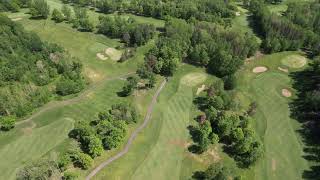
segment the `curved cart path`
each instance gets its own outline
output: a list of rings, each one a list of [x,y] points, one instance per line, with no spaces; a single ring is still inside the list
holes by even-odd
[[[52,101],[48,103],[43,107],[38,110],[37,112],[32,114],[31,116],[24,120],[16,122],[15,126],[16,125],[22,124],[30,121],[36,117],[49,110],[59,107],[61,107],[74,104],[77,103],[82,100],[85,99],[88,94],[96,89],[105,83],[105,82],[117,79],[122,79],[132,74],[135,74],[133,72],[129,73],[115,77],[106,78],[98,82],[91,85],[91,86],[81,93],[76,97],[69,99],[61,101]]]
[[[144,129],[145,127],[150,120],[151,118],[151,114],[156,103],[158,97],[160,93],[164,87],[167,81],[165,80],[163,80],[163,81],[157,90],[152,99],[151,103],[148,108],[143,124],[136,129],[131,135],[127,143],[124,148],[124,149],[114,156],[108,159],[95,168],[86,178],[86,180],[89,180],[94,176],[101,170],[106,166],[108,165],[117,159],[128,153],[130,147],[132,143],[138,134],[138,133],[142,131],[143,127]]]

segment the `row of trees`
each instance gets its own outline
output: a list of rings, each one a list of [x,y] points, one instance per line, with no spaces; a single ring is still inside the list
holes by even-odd
[[[289,7],[288,11],[284,17],[278,15],[270,12],[265,4],[260,0],[251,0],[250,5],[250,10],[253,14],[253,18],[255,23],[263,37],[263,41],[262,45],[265,50],[270,53],[289,50],[297,50],[302,48],[306,48],[311,51],[312,55],[316,55],[320,53],[320,37],[318,33],[312,31],[314,28],[311,29],[311,24],[317,27],[319,22],[313,19],[313,21],[307,19],[309,17],[305,17],[304,11],[300,9],[302,12],[301,13],[296,10],[300,8],[300,6],[292,4]],[[314,14],[310,9],[311,16],[315,19],[319,10],[316,9]],[[304,26],[309,26],[306,28],[302,27]],[[306,24],[310,23],[310,25]]]
[[[208,88],[205,96],[196,97],[195,102],[200,110],[205,113],[199,117],[199,126],[195,130],[195,137],[193,138],[198,145],[197,151],[201,153],[207,150],[210,144],[214,144],[220,142],[225,144],[225,151],[231,155],[238,163],[242,167],[248,167],[254,164],[263,154],[263,147],[255,134],[252,122],[254,120],[246,113],[240,113],[232,110],[232,99],[228,93],[224,89],[223,81],[217,81]]]
[[[60,47],[54,44],[49,44],[41,41],[39,37],[33,33],[26,32],[21,25],[16,24],[6,17],[0,14],[0,42],[1,40],[0,51],[0,98],[1,102],[0,107],[0,116],[7,116],[20,118],[31,112],[34,109],[50,101],[54,94],[63,95],[67,95],[80,92],[85,87],[85,82],[82,73],[82,65],[72,58]],[[1,128],[5,130],[10,128]]]
[[[258,47],[256,40],[253,35],[248,33],[244,34],[240,34],[232,30],[225,29],[218,25],[210,23],[194,20],[189,23],[180,19],[169,18],[166,22],[165,29],[165,33],[160,37],[156,43],[156,47],[151,50],[146,56],[145,65],[151,72],[157,73],[168,76],[173,75],[179,63],[183,60],[192,64],[205,67],[213,74],[221,77],[231,75],[242,65],[245,58],[254,54]]]
[[[236,7],[227,1],[217,0],[186,0],[182,1],[176,0],[165,1],[149,0],[131,0],[133,1],[120,0],[116,1],[112,0],[100,0],[96,1],[88,0],[63,0],[64,3],[71,3],[76,4],[82,6],[88,6],[96,8],[102,12],[107,13],[119,12],[121,13],[125,12],[129,13],[133,13],[145,16],[149,16],[160,19],[165,19],[166,16],[170,16],[187,20],[193,18],[195,18],[201,21],[206,21],[222,23],[230,22],[231,18],[235,17],[235,13]]]
[[[312,165],[309,169],[304,171],[303,176],[304,179],[320,179],[320,167],[319,163],[320,158],[320,154],[319,150],[320,146],[320,135],[319,131],[320,123],[319,119],[320,115],[320,56],[315,57],[309,67],[302,71],[298,72],[292,73],[292,76],[294,80],[293,87],[298,91],[297,94],[298,97],[292,102],[290,106],[291,110],[291,116],[302,124],[302,127],[299,131],[301,135],[306,146],[307,147],[303,149],[305,153],[304,158],[312,163]]]

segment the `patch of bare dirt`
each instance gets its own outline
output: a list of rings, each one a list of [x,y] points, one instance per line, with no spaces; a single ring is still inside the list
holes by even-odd
[[[36,124],[32,121],[30,121],[30,126],[23,128],[20,130],[22,131],[24,135],[31,135],[33,130],[36,126]]]
[[[217,150],[216,146],[215,148],[208,151],[208,153],[212,158],[213,162],[218,162],[222,159],[221,158],[218,153]]]
[[[292,95],[291,91],[290,91],[287,89],[282,89],[282,95],[285,97],[291,97]]]
[[[10,20],[14,21],[18,21],[23,19],[20,17],[16,17],[18,18],[13,18]]]
[[[267,71],[269,69],[267,67],[261,66],[257,66],[259,67],[255,67],[252,71],[254,73],[262,73]]]
[[[103,75],[99,73],[94,70],[89,68],[85,68],[84,72],[85,72],[86,75],[91,81],[96,82],[102,79],[103,77]]]
[[[272,158],[272,171],[275,171],[276,169],[276,160]]]

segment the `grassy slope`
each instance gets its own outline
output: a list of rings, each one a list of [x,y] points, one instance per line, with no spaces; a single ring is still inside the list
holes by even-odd
[[[142,117],[145,113],[154,90],[137,92],[133,97],[125,98],[121,98],[117,96],[123,85],[123,81],[119,80],[107,81],[101,81],[105,77],[113,77],[135,71],[138,63],[143,62],[144,53],[153,46],[154,40],[144,46],[138,48],[137,52],[133,58],[124,63],[118,63],[111,61],[102,61],[96,58],[96,53],[101,51],[108,47],[115,47],[121,44],[115,39],[110,39],[104,36],[91,33],[79,32],[71,28],[69,24],[63,23],[57,24],[49,20],[31,20],[26,18],[29,16],[22,13],[11,13],[9,17],[24,17],[19,21],[27,30],[31,30],[37,33],[43,40],[56,43],[64,47],[72,56],[76,57],[83,63],[86,76],[87,76],[91,82],[101,83],[98,87],[89,92],[86,98],[75,104],[62,107],[53,108],[38,116],[31,121],[20,125],[10,132],[0,132],[0,158],[0,172],[6,172],[1,175],[1,178],[10,179],[14,178],[14,171],[23,166],[23,164],[30,162],[30,160],[35,160],[47,154],[64,151],[70,147],[71,140],[66,136],[72,127],[71,121],[66,121],[66,118],[76,121],[81,120],[92,120],[98,112],[109,107],[113,104],[123,101],[131,103],[137,107]],[[95,159],[95,164],[98,164],[115,153],[117,149],[105,152],[101,157]],[[95,12],[90,12],[90,18],[98,17]],[[60,6],[56,1],[48,1],[53,8],[53,4]],[[129,133],[137,126],[132,124],[129,128]],[[145,18],[133,16],[138,21],[143,21]],[[164,25],[162,21],[155,20],[158,26]],[[83,177],[87,172],[80,171]],[[146,18],[146,21],[152,23],[150,19]]]
[[[246,68],[239,73],[239,91],[244,94],[241,94],[248,97],[242,99],[250,99],[258,104],[257,112],[255,116],[256,122],[256,129],[265,146],[265,157],[259,162],[255,168],[255,179],[283,179],[287,178],[292,179],[302,179],[302,171],[308,168],[307,162],[302,158],[303,154],[303,145],[296,131],[299,127],[299,124],[294,120],[290,118],[290,114],[289,105],[290,99],[286,98],[281,95],[281,89],[286,88],[291,89],[291,84],[289,74],[279,71],[277,67],[282,66],[281,59],[293,54],[298,54],[295,52],[285,52],[266,56],[253,62],[246,66]],[[251,72],[253,67],[262,65],[268,67],[268,71],[261,74],[255,74]]]
[[[180,78],[191,72],[202,72],[202,70],[193,67],[189,65],[183,65],[172,79],[170,79],[166,87],[161,94],[157,104],[152,115],[152,119],[146,128],[137,138],[128,154],[108,166],[95,177],[95,179],[149,179],[179,179],[181,176],[186,177],[190,177],[195,170],[203,169],[206,165],[200,164],[191,159],[191,164],[185,164],[185,160],[187,153],[187,148],[188,141],[190,141],[187,129],[189,122],[194,117],[190,112],[192,107],[193,93],[193,87],[180,84]]]

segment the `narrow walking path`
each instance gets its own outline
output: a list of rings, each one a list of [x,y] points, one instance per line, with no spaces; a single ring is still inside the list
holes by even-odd
[[[74,104],[86,98],[89,93],[93,91],[97,88],[104,84],[105,82],[117,79],[123,79],[132,74],[135,74],[132,72],[126,74],[114,77],[109,77],[102,80],[93,84],[92,85],[77,96],[73,98],[61,101],[52,101],[48,103],[42,107],[37,110],[37,112],[32,114],[31,116],[24,120],[16,122],[16,125],[22,124],[30,121],[36,117],[40,115],[45,112],[54,108],[61,107]]]
[[[101,170],[106,166],[108,165],[117,159],[121,157],[127,153],[132,143],[138,134],[140,132],[141,132],[143,128],[147,125],[151,118],[151,115],[155,104],[160,93],[164,87],[167,81],[165,80],[163,80],[163,81],[157,90],[152,99],[151,103],[148,108],[143,124],[140,125],[131,135],[127,143],[124,148],[124,149],[114,156],[108,159],[95,168],[86,178],[86,180],[89,180],[94,176]]]

